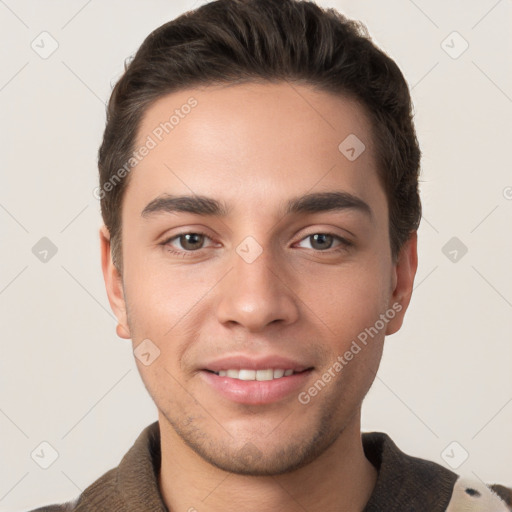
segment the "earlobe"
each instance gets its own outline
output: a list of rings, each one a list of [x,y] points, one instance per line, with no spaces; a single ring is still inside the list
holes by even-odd
[[[393,319],[387,324],[386,335],[390,335],[395,333],[401,328],[405,314],[410,302],[418,263],[417,250],[417,233],[415,230],[411,235],[407,241],[402,247],[396,261],[394,269],[393,288],[389,303],[389,307],[397,312]]]
[[[119,322],[116,328],[116,332],[119,337],[126,339],[131,338],[127,321],[126,306],[124,295],[123,284],[121,276],[118,270],[113,263],[111,253],[110,234],[106,226],[102,225],[99,231],[100,241],[102,270],[107,294],[111,308]]]
[[[123,324],[119,323],[116,327],[116,333],[120,338],[127,339],[131,339],[131,335],[127,327]]]

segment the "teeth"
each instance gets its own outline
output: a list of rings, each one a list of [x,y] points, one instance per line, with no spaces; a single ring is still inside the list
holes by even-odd
[[[256,371],[255,370],[251,370],[241,369],[239,372],[238,379],[247,381],[248,380],[255,380],[256,375]]]
[[[268,369],[264,370],[257,370],[255,376],[257,381],[266,381],[273,380],[273,370],[271,369]]]
[[[227,370],[222,370],[216,373],[221,377],[227,377],[247,381],[268,381],[281,378],[284,376],[289,376],[294,373],[293,369],[264,369],[260,370],[240,369],[229,369]]]

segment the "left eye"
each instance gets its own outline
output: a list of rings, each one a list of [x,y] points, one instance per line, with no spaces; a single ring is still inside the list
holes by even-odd
[[[310,240],[311,248],[316,249],[321,251],[326,250],[331,248],[335,240],[339,241],[341,245],[349,245],[348,241],[347,241],[342,238],[332,234],[324,233],[315,233],[308,236],[301,240],[300,244],[305,241]]]

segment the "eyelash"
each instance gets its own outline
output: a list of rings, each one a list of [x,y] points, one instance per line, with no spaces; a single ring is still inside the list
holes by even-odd
[[[206,233],[199,231],[192,231],[188,232],[184,232],[173,236],[160,243],[170,253],[177,256],[185,257],[189,257],[201,252],[204,248],[198,249],[193,251],[181,250],[180,251],[172,249],[168,244],[177,239],[188,234],[200,235],[210,239],[210,238]],[[331,236],[339,241],[340,245],[334,249],[320,250],[311,249],[317,253],[325,253],[330,254],[344,251],[353,246],[354,244],[350,241],[334,233],[328,232],[318,231],[305,236],[298,242],[300,242],[316,234]]]

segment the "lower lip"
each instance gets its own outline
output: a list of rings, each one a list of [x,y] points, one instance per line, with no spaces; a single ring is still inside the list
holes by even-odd
[[[207,384],[212,387],[223,396],[231,401],[243,404],[257,405],[273,403],[283,399],[302,388],[303,388],[312,370],[307,370],[302,372],[279,378],[268,381],[247,381],[226,377],[221,377],[217,374],[206,371],[201,371],[200,374]]]

